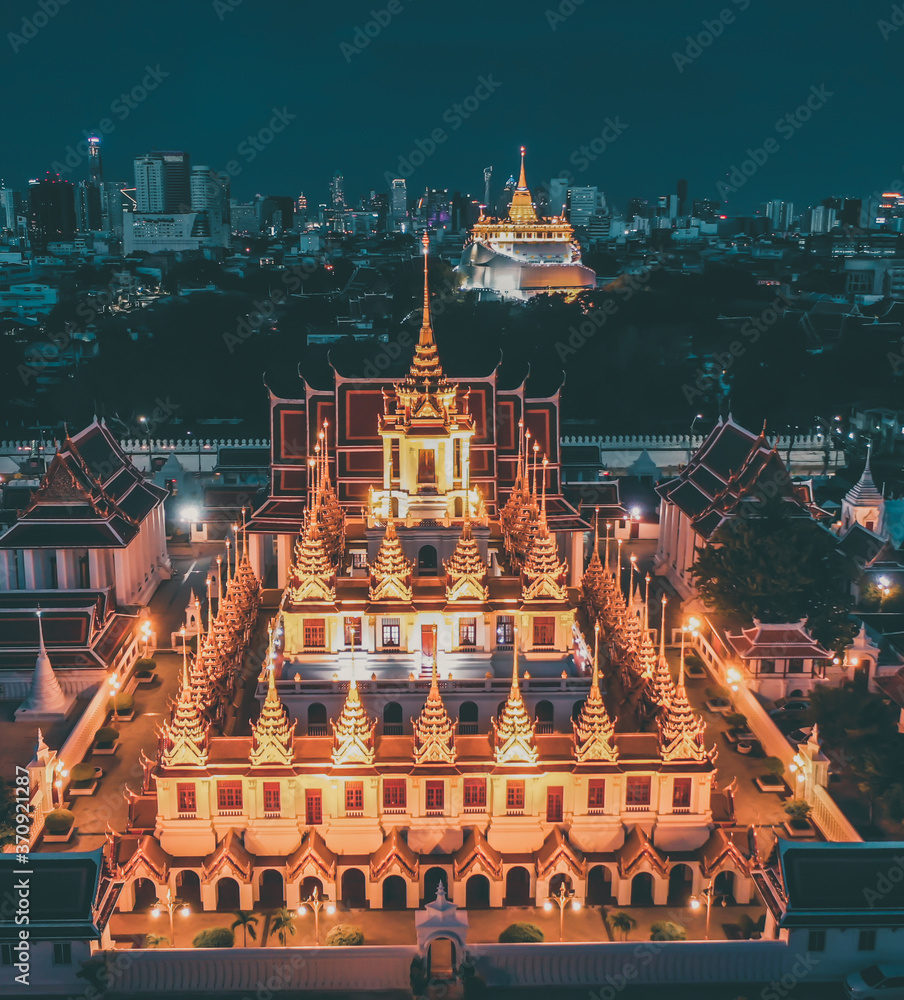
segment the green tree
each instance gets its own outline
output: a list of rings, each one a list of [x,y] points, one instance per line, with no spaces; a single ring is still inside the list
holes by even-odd
[[[256,926],[259,918],[251,911],[237,910],[232,913],[236,918],[231,925],[231,930],[234,931],[240,926],[243,931],[243,947],[247,947],[247,940],[250,933],[252,941],[256,940]]]
[[[707,605],[720,612],[750,620],[755,618],[768,622],[791,622],[804,618],[815,637],[832,649],[843,649],[853,638],[855,628],[847,615],[847,602],[840,588],[842,569],[836,537],[807,517],[792,516],[792,506],[779,497],[761,502],[749,516],[735,518],[718,529],[708,545],[700,550],[691,569],[701,596]]]
[[[296,931],[295,922],[296,912],[286,907],[282,907],[275,911],[271,920],[271,928],[276,934],[282,945],[286,946],[288,936],[294,936]]]
[[[0,777],[0,846],[14,843],[16,839],[16,813],[15,786]]]
[[[686,940],[687,936],[685,927],[677,923],[670,921],[656,921],[651,926],[650,941],[673,941]]]
[[[637,927],[637,921],[631,915],[624,911],[619,911],[606,917],[610,931],[614,932],[618,932],[622,934],[622,940],[627,940],[630,932]]]

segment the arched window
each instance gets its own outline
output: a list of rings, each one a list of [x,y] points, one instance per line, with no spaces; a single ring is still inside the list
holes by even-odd
[[[537,722],[537,734],[549,734],[553,732],[554,716],[554,710],[551,702],[544,700],[538,703],[536,708]]]
[[[462,735],[476,735],[478,732],[478,708],[475,702],[467,701],[462,703],[459,709],[459,723],[458,732]]]
[[[389,910],[403,910],[407,908],[407,887],[405,882],[399,875],[390,875],[384,881],[382,885],[382,894],[383,908]]]
[[[367,907],[366,880],[364,873],[359,869],[349,869],[342,874],[341,884],[342,899],[350,909],[363,908]]]
[[[403,716],[401,704],[394,702],[390,702],[385,705],[383,716],[383,734],[387,736],[403,734]]]
[[[583,701],[576,701],[573,705],[572,713],[571,718],[576,721],[579,717],[581,713],[584,703]]]
[[[310,736],[324,736],[328,735],[327,717],[326,707],[321,703],[312,703],[308,706],[307,713],[307,734]]]

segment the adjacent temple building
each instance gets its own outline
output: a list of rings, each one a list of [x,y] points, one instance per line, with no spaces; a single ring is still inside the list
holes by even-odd
[[[580,247],[569,222],[561,217],[539,218],[526,181],[523,146],[519,181],[512,195],[507,218],[497,218],[481,215],[464,246],[458,272],[464,276],[463,288],[523,300],[537,294],[558,292],[570,296],[596,287],[596,273],[581,263]]]
[[[558,491],[558,398],[537,400],[497,384],[497,373],[460,383],[443,373],[432,329],[425,262],[423,322],[410,371],[401,381],[342,379],[328,393],[308,387],[304,400],[273,399],[272,492],[250,520],[252,548],[293,542],[272,620],[259,685],[260,714],[245,735],[217,735],[232,678],[247,651],[261,590],[246,543],[240,549],[193,660],[185,662],[178,699],[161,732],[156,760],[146,760],[143,788],[131,798],[129,830],[111,841],[111,860],[126,883],[120,906],[140,907],[164,886],[204,909],[297,904],[316,890],[351,907],[405,909],[433,899],[441,882],[455,904],[472,907],[526,905],[566,886],[587,903],[676,903],[714,879],[741,903],[750,899],[749,858],[731,833],[731,794],[717,790],[713,750],[688,702],[683,675],[669,672],[661,626],[657,650],[646,591],[594,525],[590,558],[584,570],[585,524]]]

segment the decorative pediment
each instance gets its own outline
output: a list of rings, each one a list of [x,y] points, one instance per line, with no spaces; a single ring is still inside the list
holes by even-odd
[[[623,877],[629,877],[645,867],[650,871],[664,878],[668,878],[668,870],[665,857],[655,848],[641,827],[635,825],[627,834],[623,845],[614,852],[618,865],[619,874]]]
[[[475,827],[470,830],[465,838],[461,848],[456,852],[453,858],[453,869],[456,880],[460,880],[479,869],[483,870],[490,878],[496,880],[501,879],[503,870],[503,859],[501,853],[491,846],[480,829]]]
[[[556,826],[550,831],[536,855],[536,863],[538,878],[543,879],[558,871],[570,870],[576,878],[584,878],[585,867],[582,853],[572,845],[560,827]]]
[[[383,843],[371,857],[370,862],[370,875],[371,881],[378,881],[390,872],[395,865],[400,874],[412,881],[417,880],[419,869],[419,858],[412,850],[402,836],[399,828],[393,827],[385,838]]]
[[[337,721],[333,723],[334,739],[331,755],[333,763],[337,765],[362,763],[369,764],[373,763],[375,751],[374,746],[374,732],[377,719],[369,720],[359,696],[356,679],[352,678],[343,708]]]
[[[241,833],[234,828],[230,828],[213,852],[202,861],[201,870],[202,881],[208,883],[225,872],[231,873],[239,880],[247,883],[251,881],[254,865],[253,857],[244,846]]]
[[[313,828],[306,832],[299,847],[286,859],[287,881],[294,881],[312,874],[320,878],[325,882],[334,882],[336,875],[337,855],[331,851],[317,830]]]

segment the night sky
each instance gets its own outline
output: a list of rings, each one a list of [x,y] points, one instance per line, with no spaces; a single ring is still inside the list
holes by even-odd
[[[652,197],[674,191],[679,176],[688,179],[689,198],[719,197],[716,183],[770,137],[773,152],[729,199],[729,212],[751,212],[766,198],[786,198],[803,207],[829,195],[869,195],[904,178],[900,101],[904,28],[895,29],[892,2],[828,4],[821,0],[697,0],[618,3],[564,0],[441,4],[418,0],[312,3],[289,0],[155,0],[151,3],[69,0],[48,20],[36,0],[6,0],[0,13],[4,135],[0,171],[8,186],[22,189],[107,117],[113,126],[103,145],[105,177],[132,181],[131,158],[152,148],[185,149],[194,163],[220,168],[235,160],[234,197],[305,192],[311,205],[326,201],[329,176],[341,170],[350,202],[370,189],[386,190],[384,175],[401,176],[400,161],[439,128],[445,139],[408,177],[409,193],[438,185],[482,195],[482,168],[493,164],[496,188],[516,169],[519,144],[528,146],[529,182],[570,170],[577,184],[596,184],[622,210],[630,196]],[[673,53],[686,57],[688,40],[726,12],[720,35],[679,71]],[[823,87],[810,121],[778,131],[775,125],[810,96]],[[398,10],[361,51],[351,49],[375,10]],[[246,141],[269,125],[275,108],[295,117],[257,151]],[[466,119],[453,109],[477,91],[481,76],[495,85]],[[160,71],[145,99],[129,109],[119,96],[143,85],[149,67]],[[608,120],[623,127],[592,164],[580,156],[581,145],[601,147]],[[48,21],[22,45],[23,20]],[[86,176],[83,165],[67,175],[71,181]],[[42,0],[50,12],[61,0]]]

